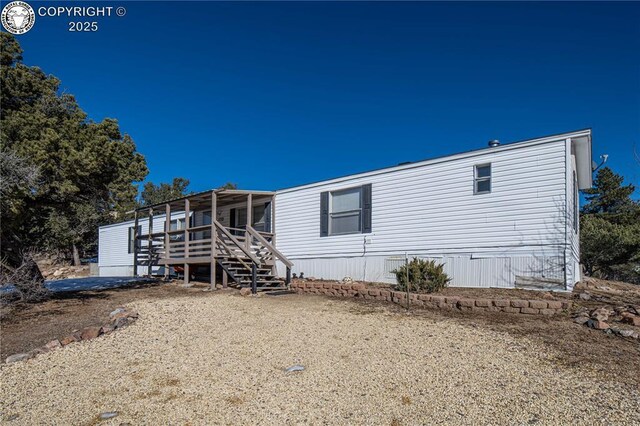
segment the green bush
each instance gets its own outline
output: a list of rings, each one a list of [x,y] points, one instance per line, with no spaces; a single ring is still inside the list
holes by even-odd
[[[433,260],[426,260],[417,258],[413,258],[409,263],[393,271],[396,276],[397,285],[396,289],[402,291],[406,291],[408,282],[410,285],[410,291],[425,291],[429,293],[435,292],[445,288],[451,280],[443,270],[444,264],[438,264]]]

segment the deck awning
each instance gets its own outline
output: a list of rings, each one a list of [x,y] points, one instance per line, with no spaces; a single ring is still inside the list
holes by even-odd
[[[188,199],[193,208],[200,203],[210,205],[212,192],[215,192],[219,203],[223,202],[227,204],[238,202],[246,200],[248,195],[252,195],[255,199],[259,197],[271,197],[275,195],[275,192],[271,191],[245,190],[229,189],[219,188],[221,189],[213,189],[192,194],[176,199],[163,202],[148,206],[140,207],[132,212],[145,212],[158,207],[169,205],[172,209],[177,208],[184,207],[184,201]]]

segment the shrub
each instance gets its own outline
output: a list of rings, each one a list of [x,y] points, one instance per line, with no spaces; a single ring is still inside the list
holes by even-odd
[[[2,298],[5,302],[16,298],[24,302],[38,302],[46,299],[50,296],[50,292],[44,285],[44,279],[34,259],[32,253],[20,253],[19,265],[15,267],[11,267],[8,263],[7,259],[2,259],[0,270],[0,286],[13,286],[14,291],[2,292]]]
[[[401,291],[406,291],[410,282],[410,290],[415,291],[425,291],[429,293],[435,292],[445,288],[451,280],[443,270],[444,265],[436,263],[434,260],[426,260],[417,258],[413,258],[409,263],[393,271],[396,275],[397,289]]]

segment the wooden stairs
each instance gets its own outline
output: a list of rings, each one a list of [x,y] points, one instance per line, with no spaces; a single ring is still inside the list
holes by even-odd
[[[253,283],[254,268],[249,258],[234,257],[228,258],[217,259],[217,263],[228,275],[233,281],[238,288],[251,288]],[[255,266],[255,275],[256,291],[279,291],[288,289],[286,282],[273,273],[273,268],[269,266]]]

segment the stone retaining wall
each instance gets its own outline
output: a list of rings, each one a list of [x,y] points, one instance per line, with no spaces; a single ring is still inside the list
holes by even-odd
[[[533,300],[509,299],[478,299],[462,297],[409,293],[410,304],[419,307],[442,309],[456,309],[461,311],[502,312],[533,315],[553,315],[561,312],[571,307],[571,301]],[[348,284],[338,283],[296,281],[291,284],[291,289],[296,293],[319,294],[329,296],[362,298],[368,300],[386,301],[406,306],[407,292],[395,291],[388,289],[373,288],[361,283],[352,283]]]

